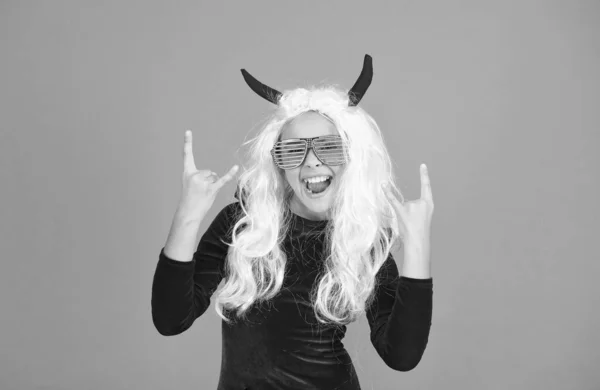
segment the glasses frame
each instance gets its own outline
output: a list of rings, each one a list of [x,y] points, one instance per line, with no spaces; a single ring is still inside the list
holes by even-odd
[[[320,139],[330,139],[332,138],[341,140],[341,136],[337,135],[327,135],[325,136],[320,136],[309,138],[292,138],[284,140],[285,141],[292,140],[300,140],[305,142],[305,149],[303,157],[297,165],[293,167],[284,168],[280,166],[275,157],[275,148],[279,143],[283,141],[278,141],[273,147],[270,152],[272,156],[273,160],[278,167],[285,170],[289,170],[297,168],[303,164],[309,152],[312,148],[314,153],[320,162],[326,165],[330,165],[334,166],[346,164],[347,160],[347,156],[343,156],[345,157],[341,163],[335,164],[330,164],[323,161],[317,150],[313,149],[313,141]]]

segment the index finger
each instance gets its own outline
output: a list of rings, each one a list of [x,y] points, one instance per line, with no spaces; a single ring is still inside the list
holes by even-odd
[[[184,137],[184,149],[183,153],[184,157],[184,170],[191,172],[195,171],[196,167],[193,154],[192,143],[192,134],[191,130],[186,130]]]
[[[424,163],[420,165],[421,179],[421,199],[428,200],[432,200],[432,195],[430,179],[428,174],[428,170],[426,165]]]

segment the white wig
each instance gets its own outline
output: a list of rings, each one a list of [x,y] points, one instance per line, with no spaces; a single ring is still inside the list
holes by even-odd
[[[400,244],[399,233],[395,228],[396,212],[380,185],[385,182],[405,202],[394,181],[391,160],[379,128],[374,119],[356,104],[361,97],[330,86],[307,89],[299,88],[280,93],[275,90],[271,97],[276,98],[277,108],[256,136],[243,144],[249,146],[247,167],[243,164],[237,187],[241,208],[240,214],[236,216],[226,261],[224,280],[215,292],[215,310],[225,322],[232,321],[224,313],[224,309],[235,313],[238,318],[245,318],[248,309],[257,302],[266,302],[277,295],[283,284],[287,257],[282,245],[292,223],[289,205],[293,192],[286,179],[284,171],[276,166],[270,153],[286,125],[300,114],[310,111],[318,112],[332,121],[347,148],[348,158],[338,176],[338,192],[334,195],[324,238],[323,271],[318,275],[310,297],[318,322],[347,325],[364,312],[373,299],[377,273],[393,249]]]

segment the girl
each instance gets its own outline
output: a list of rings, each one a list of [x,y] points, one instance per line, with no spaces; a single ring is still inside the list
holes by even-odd
[[[210,170],[197,170],[193,161],[191,132],[185,132],[183,191],[168,239],[160,254],[152,285],[152,315],[155,326],[161,335],[177,335],[188,329],[208,308],[213,296],[217,313],[222,319],[222,358],[218,390],[249,389],[320,389],[359,390],[360,386],[352,361],[342,342],[348,325],[364,313],[368,319],[371,342],[384,363],[395,371],[409,371],[419,363],[427,345],[432,315],[432,281],[429,264],[429,235],[433,204],[429,180],[425,166],[421,165],[422,197],[415,202],[399,202],[392,191],[382,187],[394,188],[391,161],[377,124],[358,104],[372,81],[372,58],[366,55],[360,77],[348,93],[331,87],[293,89],[282,93],[261,83],[242,69],[244,79],[257,94],[276,105],[275,111],[262,130],[250,143],[249,166],[240,176],[235,197],[240,200],[223,208],[209,226],[194,252],[197,229],[220,189],[235,176],[237,165],[220,179]],[[401,247],[405,250],[402,276],[391,252]]]

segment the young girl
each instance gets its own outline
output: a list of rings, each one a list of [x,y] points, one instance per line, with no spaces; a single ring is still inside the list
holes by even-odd
[[[432,315],[432,281],[429,264],[429,235],[433,204],[429,180],[425,166],[421,165],[422,197],[415,202],[399,202],[393,193],[380,184],[396,189],[390,159],[377,124],[358,104],[372,80],[372,58],[366,55],[359,79],[348,93],[332,87],[288,90],[282,93],[263,84],[242,69],[245,80],[256,93],[276,105],[274,113],[257,137],[250,141],[249,166],[240,176],[235,197],[240,200],[223,207],[194,248],[199,226],[221,188],[235,176],[237,165],[219,180],[212,171],[196,169],[193,158],[191,132],[185,132],[183,191],[168,239],[160,254],[152,286],[152,314],[155,327],[163,335],[177,335],[188,329],[208,308],[213,296],[216,311],[222,319],[222,359],[218,390],[249,389],[320,389],[359,390],[360,386],[352,361],[342,342],[348,325],[364,313],[370,326],[370,340],[386,366],[398,371],[409,371],[419,363],[427,345]],[[404,248],[404,261],[401,275],[391,251],[400,247]]]

